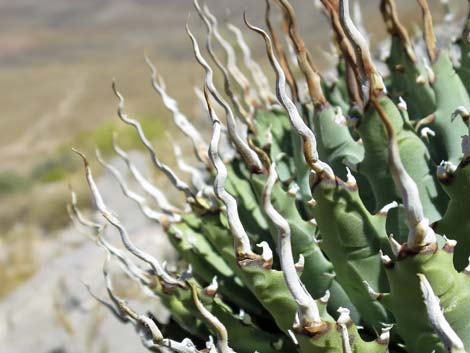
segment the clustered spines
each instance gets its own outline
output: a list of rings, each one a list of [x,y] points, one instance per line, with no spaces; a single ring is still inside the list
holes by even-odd
[[[266,50],[271,64],[276,73],[276,92],[279,100],[284,108],[287,112],[293,128],[301,138],[303,143],[303,151],[307,164],[316,174],[318,178],[325,177],[330,179],[335,177],[330,166],[318,159],[317,143],[315,136],[302,119],[296,106],[287,94],[286,87],[286,80],[284,72],[274,55],[271,39],[265,31],[258,27],[251,25],[247,20],[245,12],[244,17],[245,22],[249,28],[258,33],[264,38],[266,46]]]
[[[232,24],[228,24],[228,29],[232,31],[235,35],[239,46],[243,53],[244,62],[246,67],[250,70],[252,78],[254,82],[257,86],[260,92],[260,95],[263,99],[265,106],[269,107],[277,102],[276,98],[272,92],[267,78],[258,63],[254,61],[251,55],[251,52],[249,47],[244,39],[242,32],[239,28]]]
[[[163,213],[170,215],[182,213],[182,210],[171,204],[167,198],[162,190],[158,189],[155,185],[142,175],[138,168],[134,164],[131,160],[127,152],[120,147],[117,142],[117,135],[115,132],[113,135],[113,149],[116,153],[126,164],[128,169],[140,187],[144,190],[146,194],[150,196],[154,201],[161,209]]]
[[[223,108],[225,112],[227,120],[227,126],[229,137],[234,144],[237,150],[243,157],[248,166],[252,171],[259,172],[262,170],[261,162],[255,152],[250,149],[247,143],[243,138],[239,136],[236,130],[236,121],[232,110],[228,104],[219,93],[213,82],[213,73],[212,69],[203,57],[201,53],[196,39],[189,29],[188,23],[186,26],[186,31],[193,45],[193,50],[197,61],[204,69],[206,73],[205,80],[205,84],[209,92],[214,98]]]
[[[185,135],[191,139],[196,156],[206,167],[210,169],[210,165],[207,154],[207,145],[200,134],[184,114],[180,111],[176,100],[169,96],[166,91],[166,86],[163,78],[159,75],[155,66],[146,55],[145,60],[151,71],[151,84],[155,91],[160,95],[165,106],[168,109],[172,112],[174,121],[178,127]]]
[[[155,151],[150,142],[147,138],[140,123],[136,120],[129,117],[124,111],[124,99],[121,93],[117,89],[116,83],[113,79],[112,88],[114,93],[119,100],[118,107],[118,115],[121,120],[125,123],[132,126],[136,129],[139,138],[148,151],[152,158],[152,162],[157,168],[163,172],[177,189],[183,191],[187,198],[194,199],[194,194],[190,187],[183,181],[166,165],[162,163],[158,158]]]
[[[411,127],[409,113],[420,105],[407,96],[388,97],[384,80],[371,56],[367,40],[349,13],[349,1],[322,0],[333,26],[345,69],[337,66],[342,80],[349,74],[348,89],[337,89],[333,96],[330,84],[322,79],[296,30],[294,10],[287,0],[281,0],[279,4],[284,14],[284,33],[292,43],[294,56],[285,56],[279,41],[245,21],[250,28],[263,36],[268,57],[277,77],[275,99],[263,75],[251,58],[247,47],[242,48],[245,62],[259,85],[259,91],[248,93],[244,76],[236,65],[235,53],[217,30],[217,21],[206,7],[195,2],[196,9],[207,26],[207,51],[224,76],[226,95],[234,107],[235,115],[212,81],[212,69],[203,57],[195,38],[187,28],[197,60],[205,70],[205,86],[201,97],[210,117],[213,129],[210,143],[200,142],[188,119],[182,119],[175,101],[166,94],[164,83],[153,70],[153,85],[174,115],[175,123],[192,142],[196,155],[206,170],[198,172],[180,161],[181,169],[194,175],[188,185],[157,158],[140,125],[123,112],[123,96],[113,87],[120,101],[118,113],[123,121],[134,126],[156,165],[185,197],[186,205],[176,208],[158,193],[131,163],[126,153],[115,144],[115,149],[146,193],[156,200],[158,210],[149,207],[145,197],[130,190],[121,174],[98,155],[103,166],[115,175],[125,194],[139,205],[146,216],[161,224],[182,257],[192,265],[178,275],[168,272],[164,265],[134,246],[125,228],[106,206],[93,180],[88,164],[84,158],[87,180],[98,207],[106,220],[117,229],[126,248],[151,267],[144,271],[102,237],[104,226],[87,220],[77,211],[74,193],[69,211],[74,220],[90,232],[95,241],[120,262],[126,273],[146,290],[160,297],[173,312],[175,322],[193,337],[206,340],[211,336],[205,348],[211,352],[252,351],[259,348],[260,352],[377,353],[401,351],[416,353],[427,351],[463,353],[470,344],[470,323],[465,318],[469,304],[468,247],[463,240],[468,224],[465,212],[465,198],[469,188],[468,137],[452,140],[454,123],[460,132],[469,109],[462,84],[453,75],[446,92],[445,74],[453,71],[445,50],[435,47],[432,19],[425,0],[419,0],[425,19],[425,36],[432,67],[429,89],[436,93],[437,113],[415,125],[427,137],[425,145]],[[169,346],[177,352],[199,352],[190,339],[179,342],[167,340],[152,318],[137,313],[113,292],[108,272],[105,276],[111,302],[105,304],[124,321],[134,324],[146,347],[153,350]],[[417,84],[422,69],[413,57],[411,42],[399,20],[393,0],[384,0],[381,5],[391,33],[405,54],[393,60],[409,60],[393,74],[409,90],[409,81]],[[358,162],[372,149],[382,151],[370,163],[389,175],[389,180],[379,187],[388,195],[375,204],[377,214],[371,215],[375,195],[370,199],[370,186],[362,180],[365,170]],[[291,96],[287,91],[289,60],[295,65],[297,60],[310,88],[312,102],[296,95],[297,82],[290,82]],[[338,119],[334,105],[339,101],[346,115],[356,114],[356,132]],[[224,130],[234,156],[227,162],[219,155],[218,146]],[[213,54],[212,36],[224,47],[228,61],[224,64]],[[431,148],[431,158],[448,153],[449,159],[438,168],[436,179],[427,147]],[[215,114],[210,98],[222,105],[227,119],[227,128]],[[442,183],[451,201],[439,197],[440,190],[437,179]],[[236,124],[244,127],[249,136],[237,135]],[[230,25],[240,44],[245,45],[238,29]],[[267,8],[266,20],[271,34],[275,33]],[[232,307],[242,308],[246,315],[233,314]],[[328,294],[315,292],[316,283]],[[304,183],[310,172],[311,189]],[[432,206],[440,216],[429,216]],[[378,139],[368,139],[367,133],[376,134]],[[457,260],[460,268],[456,271],[451,264]],[[369,173],[370,181],[376,181],[375,173]],[[430,104],[434,107],[434,96],[428,96]],[[408,237],[399,232],[408,227]],[[419,117],[426,110],[415,109]],[[272,240],[277,228],[279,240]],[[444,219],[438,219],[447,206]],[[415,94],[422,95],[424,85]],[[452,101],[445,99],[452,92]]]
[[[252,112],[248,113],[243,106],[241,101],[235,93],[229,80],[229,72],[232,77],[234,76],[233,71],[236,66],[232,63],[230,70],[222,64],[221,60],[217,56],[214,51],[212,39],[215,36],[219,43],[223,43],[222,46],[226,48],[228,45],[221,36],[217,28],[217,23],[214,17],[206,10],[202,10],[197,0],[195,0],[194,5],[201,19],[205,24],[207,31],[206,48],[211,58],[222,73],[224,80],[224,90],[226,94],[230,99],[237,115],[243,120],[251,132],[255,133],[255,128],[252,119]],[[234,54],[226,49],[225,49],[229,61]]]
[[[234,49],[230,44],[219,32],[217,18],[211,13],[207,4],[204,4],[203,9],[206,15],[212,24],[214,34],[217,40],[221,45],[226,53],[227,58],[226,61],[227,69],[231,76],[242,90],[243,95],[245,100],[244,103],[250,111],[252,115],[255,108],[261,105],[257,92],[250,87],[251,85],[248,79],[243,72],[237,65],[237,61]]]
[[[105,219],[114,227],[117,229],[120,234],[123,244],[129,252],[130,252],[135,256],[148,264],[157,276],[161,277],[164,281],[170,285],[176,285],[178,286],[185,285],[176,279],[171,277],[163,268],[157,259],[141,249],[135,246],[130,239],[126,230],[117,217],[108,209],[98,188],[95,182],[90,168],[87,159],[82,153],[75,151],[83,160],[85,167],[87,181],[97,208]]]

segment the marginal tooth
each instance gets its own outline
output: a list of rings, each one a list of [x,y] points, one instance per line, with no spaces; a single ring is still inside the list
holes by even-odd
[[[347,126],[347,120],[344,115],[342,111],[341,107],[337,107],[335,110],[335,115],[334,122],[339,125]]]
[[[318,225],[316,219],[315,218],[311,218],[309,221],[309,223],[314,224],[312,225],[317,226]]]
[[[358,171],[357,164],[355,163],[353,163],[345,158],[342,161],[343,164],[347,166],[347,168],[348,168],[353,171],[356,172]]]
[[[325,276],[332,279],[336,278],[336,273],[334,272],[326,272],[322,274],[324,275],[322,276]]]
[[[279,338],[277,341],[273,342],[272,343],[273,348],[278,351],[280,351],[282,348],[284,343],[283,339]]]
[[[331,294],[329,290],[326,290],[324,295],[321,297],[319,299],[320,302],[326,305],[328,302]]]
[[[463,272],[468,275],[470,274],[470,256],[468,259],[468,263],[467,268],[466,266]]]
[[[382,328],[380,336],[375,340],[380,344],[384,345],[388,345],[390,340],[390,332],[394,325],[392,324],[384,324],[384,327]]]
[[[183,234],[181,230],[177,228],[174,228],[174,237],[178,240],[182,240],[183,236]]]
[[[449,161],[442,161],[437,168],[437,172],[436,172],[438,180],[442,183],[444,183],[444,184],[448,182],[450,178],[452,178],[457,168],[454,164]]]
[[[428,136],[432,136],[434,137],[436,135],[434,130],[433,130],[428,127],[424,127],[421,131],[420,133],[422,138],[428,139]]]
[[[420,74],[422,75],[417,76],[416,79],[416,83],[417,83],[424,86],[426,82],[426,77],[425,79],[424,75]]]
[[[398,64],[394,65],[394,66],[392,70],[397,73],[404,73],[405,71],[405,69],[403,65],[401,64]]]
[[[363,281],[363,282],[367,289],[369,296],[374,300],[380,300],[383,296],[383,294],[381,293],[376,292],[369,284],[367,281]]]
[[[315,199],[313,198],[311,199],[307,202],[308,206],[312,208],[316,206],[317,203]]]
[[[350,311],[348,308],[340,307],[337,310],[338,313],[340,313],[340,315],[337,320],[336,322],[341,325],[344,325],[349,323],[350,321],[351,323]]]
[[[400,96],[399,95],[399,99],[398,108],[403,111],[407,111],[408,110],[407,108],[407,104],[405,100]]]
[[[347,173],[347,179],[346,183],[352,186],[356,186],[357,184],[356,180],[351,171],[348,167],[346,167]]]
[[[303,255],[301,254],[300,253],[298,262],[294,264],[295,267],[297,272],[300,273],[302,273],[304,269],[305,259]]]
[[[252,323],[252,321],[251,316],[242,309],[240,309],[239,314],[239,318],[243,323],[247,325],[251,325]]]
[[[242,320],[244,319],[245,315],[245,311],[242,309],[240,309],[239,312],[239,319]]]
[[[456,108],[456,110],[451,114],[451,118],[452,122],[456,118],[460,116],[462,119],[467,120],[470,118],[470,114],[469,110],[465,107],[464,106],[460,106]]]
[[[273,253],[269,246],[269,245],[266,241],[262,241],[261,243],[256,244],[257,247],[262,248],[262,252],[261,256],[264,262],[267,263],[272,262],[273,258]]]
[[[205,342],[206,346],[206,347],[209,351],[209,353],[217,353],[217,350],[212,335],[209,335],[209,340]]]
[[[387,204],[380,209],[378,213],[380,215],[387,215],[390,210],[394,208],[398,207],[398,205],[397,201],[390,202],[392,203]]]
[[[251,316],[247,313],[246,312],[243,320],[243,323],[247,325],[252,325],[253,321],[252,323],[252,319]]]
[[[217,276],[214,276],[211,282],[208,286],[203,289],[204,294],[208,296],[213,297],[215,296],[218,290],[218,287]]]
[[[293,183],[291,187],[290,187],[288,191],[288,195],[295,197],[297,193],[300,189],[299,185],[297,183]]]
[[[290,158],[286,153],[282,152],[280,153],[274,158],[274,162],[277,164],[279,161],[284,160],[288,160]]]
[[[389,237],[389,241],[393,254],[397,257],[400,252],[401,248],[401,244],[397,242],[393,236],[393,234],[392,233]]]
[[[457,241],[452,239],[447,238],[444,234],[445,243],[443,249],[444,250],[450,253],[452,253],[453,252],[456,245],[457,245]]]
[[[390,257],[382,252],[382,250],[380,250],[379,253],[382,261],[385,266],[389,265],[393,263]]]
[[[289,329],[288,332],[289,336],[293,342],[296,346],[299,344],[297,339],[294,334],[292,330]]]

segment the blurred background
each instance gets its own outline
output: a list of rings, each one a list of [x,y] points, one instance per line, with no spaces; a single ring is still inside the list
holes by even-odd
[[[203,133],[209,134],[210,127],[192,88],[203,83],[203,71],[195,62],[184,27],[189,11],[193,13],[189,23],[202,44],[205,32],[189,0],[0,0],[0,353],[130,352],[144,351],[131,327],[122,325],[92,299],[83,284],[88,282],[96,293],[103,293],[101,269],[104,254],[71,224],[66,211],[69,183],[77,191],[82,209],[90,209],[91,204],[80,161],[70,148],[75,147],[91,157],[94,171],[107,203],[120,215],[136,242],[161,259],[173,260],[172,252],[160,230],[142,217],[132,202],[121,196],[116,182],[94,162],[94,148],[99,147],[106,159],[125,172],[123,164],[114,157],[111,146],[112,132],[117,131],[121,145],[131,151],[132,160],[162,188],[169,189],[164,179],[150,167],[148,156],[144,153],[133,130],[123,125],[116,116],[117,101],[111,90],[111,80],[115,77],[119,88],[126,98],[126,111],[140,122],[165,163],[176,165],[170,144],[177,140],[184,150],[188,145],[174,126],[171,116],[150,86],[150,72],[143,59],[146,52],[166,81],[169,94],[178,100],[181,109]],[[324,53],[330,50],[331,38],[327,20],[312,0],[290,0],[298,13],[300,30],[318,66],[325,70],[336,64]],[[245,8],[252,23],[263,25],[264,0],[214,0],[206,2],[217,16],[227,39],[234,43],[233,35],[222,25],[228,20],[242,28],[242,13]],[[373,46],[386,37],[378,7],[379,0],[360,0],[364,23]],[[420,12],[415,1],[397,0],[402,21],[412,30],[420,27]],[[245,35],[256,59],[270,73],[261,39],[244,29]],[[116,276],[121,293],[139,303],[141,298],[137,287]],[[151,310],[163,320],[168,313],[157,303],[146,300],[143,310]],[[450,6],[458,16],[465,14],[466,0],[450,0]],[[429,1],[438,23],[445,14],[440,0]],[[281,19],[276,9],[273,19]]]

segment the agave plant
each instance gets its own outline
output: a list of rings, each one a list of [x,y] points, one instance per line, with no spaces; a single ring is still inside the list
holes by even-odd
[[[73,191],[70,209],[73,219],[90,230],[96,242],[107,252],[104,271],[110,302],[100,299],[122,322],[133,324],[146,347],[154,352],[166,349],[179,352],[308,352],[377,353],[386,352],[433,353],[470,351],[470,219],[467,206],[470,195],[470,139],[468,135],[470,71],[470,16],[457,40],[438,47],[432,17],[426,0],[417,0],[423,14],[423,36],[414,41],[398,18],[395,0],[381,0],[380,8],[391,39],[390,52],[381,63],[373,57],[361,26],[351,20],[348,0],[321,0],[322,10],[330,21],[337,52],[336,79],[328,82],[318,70],[297,29],[296,15],[288,0],[276,0],[284,19],[282,35],[293,50],[286,52],[270,19],[271,3],[266,0],[266,31],[250,23],[245,13],[246,28],[257,33],[276,76],[275,93],[259,65],[253,60],[240,28],[227,24],[243,55],[245,71],[237,66],[236,51],[219,30],[217,19],[195,0],[196,11],[207,28],[205,55],[187,23],[186,28],[196,59],[206,74],[200,95],[212,124],[212,136],[208,143],[178,107],[152,63],[146,59],[152,71],[152,85],[170,111],[177,126],[192,143],[198,166],[185,165],[181,152],[177,149],[179,167],[193,176],[188,184],[159,159],[140,124],[125,113],[124,99],[113,82],[113,89],[119,101],[118,116],[125,123],[133,126],[155,165],[186,198],[183,206],[174,206],[157,187],[144,177],[114,139],[114,148],[147,196],[129,189],[123,176],[98,154],[99,162],[117,178],[125,195],[137,203],[146,217],[161,225],[187,267],[172,272],[144,249],[137,248],[116,214],[109,208],[96,185],[86,157],[77,151],[84,160],[87,180],[96,206],[106,221],[98,224],[85,218],[77,208]],[[140,283],[150,297],[158,296],[171,312],[170,324],[159,323],[150,315],[138,313],[114,291],[108,269],[112,261],[118,262],[130,278]],[[117,228],[126,251],[116,247],[101,234],[105,223]],[[204,56],[208,55],[224,77],[223,95],[213,82],[213,69]],[[227,61],[220,60],[214,52],[214,42],[224,49]],[[223,111],[225,124],[216,115]],[[152,207],[149,198],[159,207]]]

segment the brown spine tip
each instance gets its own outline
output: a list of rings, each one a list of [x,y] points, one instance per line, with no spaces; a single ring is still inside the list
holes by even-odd
[[[452,254],[454,251],[456,244],[457,246],[457,241],[452,239],[448,239],[448,238],[444,236],[445,242],[443,248],[443,250],[447,252]]]
[[[332,329],[332,324],[324,321],[320,322],[322,323],[305,323],[302,325],[294,325],[293,329],[295,333],[300,334],[311,337],[317,338],[326,334]]]
[[[437,252],[438,248],[438,246],[436,242],[434,242],[421,247],[422,248],[416,248],[410,249],[407,245],[406,243],[402,245],[400,252],[397,257],[397,261],[401,261],[406,259],[406,258],[414,256],[419,255],[433,254]]]

